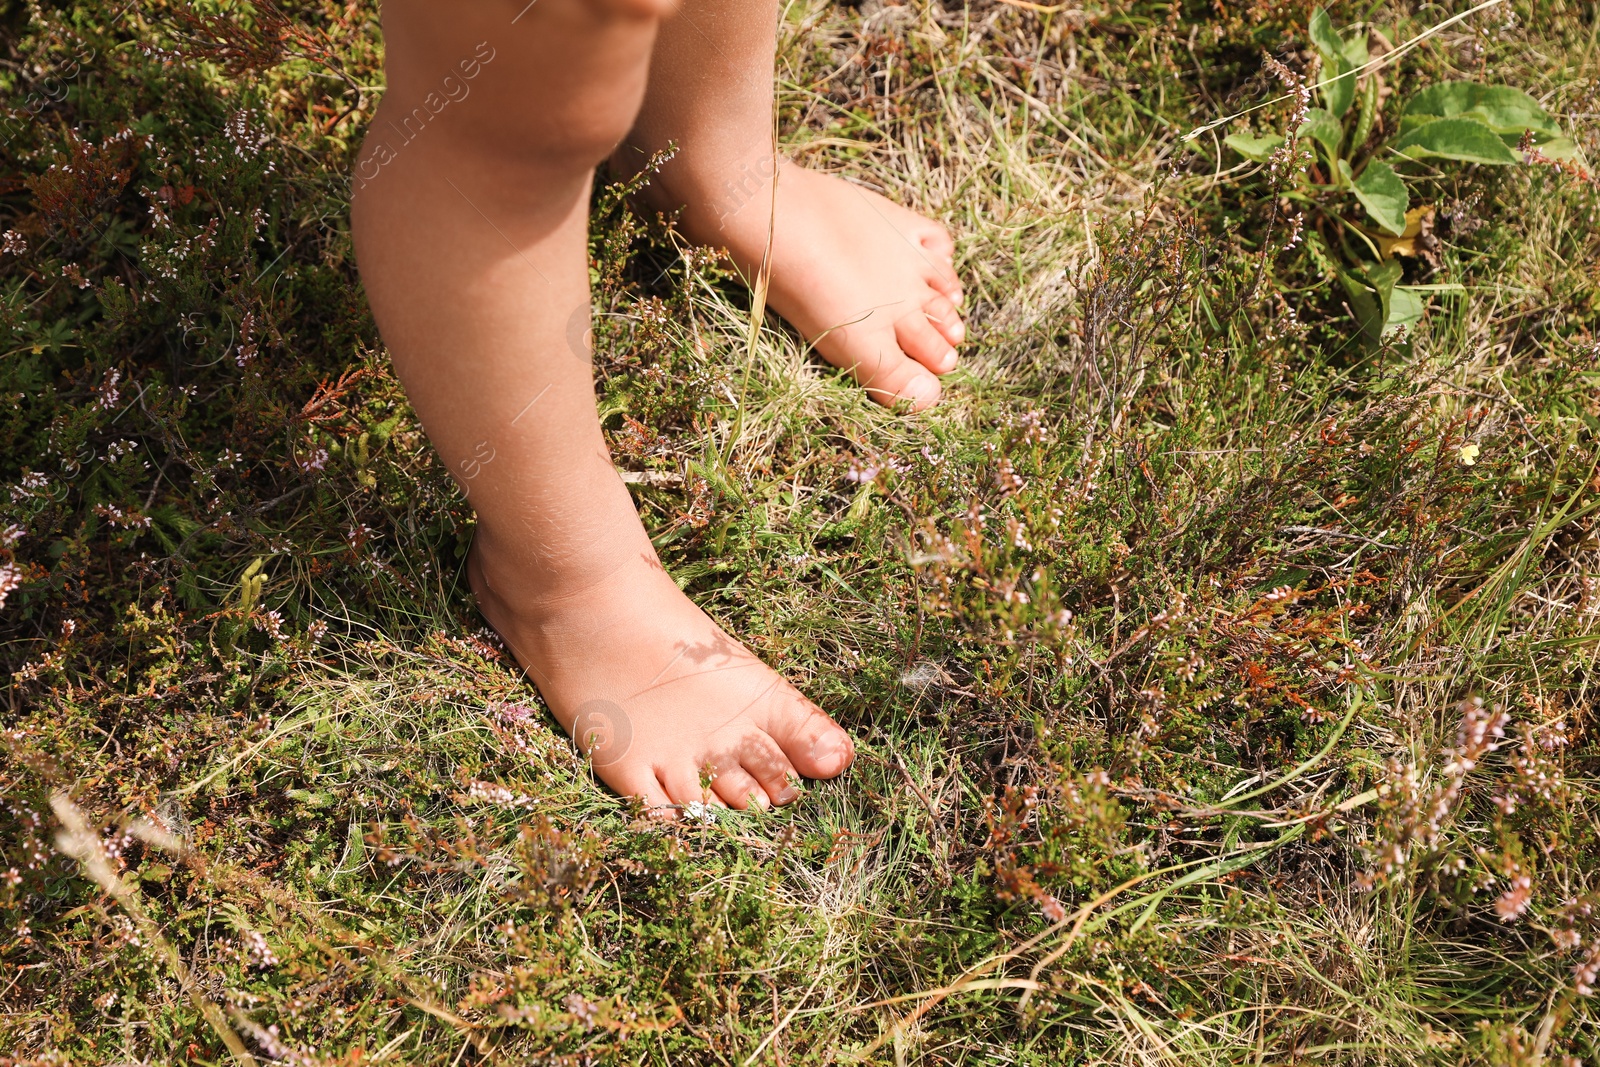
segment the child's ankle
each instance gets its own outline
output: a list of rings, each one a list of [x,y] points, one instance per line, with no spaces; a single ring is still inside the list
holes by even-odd
[[[624,568],[645,556],[658,569],[654,549],[643,531],[616,530],[614,534],[566,552],[529,552],[529,539],[501,536],[481,525],[475,535],[469,559],[469,575],[480,600],[491,601],[490,606],[528,618],[560,610],[562,605],[597,589]]]

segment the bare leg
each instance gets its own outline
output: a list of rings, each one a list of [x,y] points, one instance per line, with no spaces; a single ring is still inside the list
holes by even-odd
[[[654,152],[676,142],[680,152],[645,193],[655,207],[682,208],[685,235],[704,246],[726,248],[737,267],[752,279],[762,264],[772,220],[769,303],[836,366],[850,370],[873,398],[887,404],[908,400],[918,410],[935,403],[941,392],[936,376],[952,370],[965,331],[956,309],[962,289],[951,265],[954,243],[941,225],[848,182],[773,159],[773,76],[777,11],[774,0],[687,0],[679,15],[663,26],[653,54],[648,92],[628,141],[613,157],[613,165],[631,174]],[[775,217],[772,182],[777,173]]]
[[[660,0],[484,0],[461,6],[426,0],[386,0],[384,14],[389,90],[374,120],[357,174],[353,224],[362,278],[393,362],[433,442],[478,511],[478,530],[468,569],[483,611],[533,677],[557,718],[593,753],[597,771],[615,789],[660,806],[710,800],[738,806],[788,802],[794,776],[831,777],[848,765],[852,749],[843,731],[697,609],[663,571],[610,459],[596,417],[590,361],[568,338],[582,335],[587,313],[586,208],[594,164],[614,148],[635,116],[662,7]],[[715,776],[710,794],[700,784],[706,770]]]

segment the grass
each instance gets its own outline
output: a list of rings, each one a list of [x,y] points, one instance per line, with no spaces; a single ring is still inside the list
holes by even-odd
[[[1412,202],[1438,205],[1439,267],[1407,262],[1409,282],[1448,285],[1407,335],[1372,346],[1288,232],[1272,176],[1221,147],[1222,134],[1289,114],[1262,51],[1308,76],[1307,4],[788,5],[782,19],[779,123],[788,152],[944,219],[957,234],[973,341],[938,410],[912,419],[873,408],[769,317],[753,335],[747,291],[603,189],[594,212],[598,399],[617,456],[668,567],[695,599],[853,730],[859,762],[787,811],[666,827],[644,819],[597,783],[475,613],[459,568],[472,521],[391,377],[356,281],[346,219],[350,165],[382,79],[375,5],[141,2],[122,12],[67,1],[2,7],[7,103],[0,297],[5,601],[0,636],[10,686],[0,758],[0,1063],[1078,1064],[1083,1063],[1598,1064],[1600,765],[1591,687],[1600,612],[1596,185],[1582,172],[1545,167],[1409,169]],[[1491,77],[1534,93],[1594,158],[1600,55],[1591,4],[1503,3],[1435,33],[1382,75],[1398,98],[1441,79]],[[1466,8],[1387,3],[1334,11],[1398,44]],[[1257,108],[1193,142],[1186,131]]]

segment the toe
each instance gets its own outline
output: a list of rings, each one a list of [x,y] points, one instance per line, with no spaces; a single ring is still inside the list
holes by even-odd
[[[659,817],[674,818],[676,814],[673,802],[655,775],[647,766],[643,768],[623,770],[610,777],[609,784],[625,797],[636,797],[640,799],[649,813]]]
[[[908,404],[911,411],[920,412],[934,405],[940,398],[942,391],[937,378],[916,362],[900,357],[897,365],[890,370],[881,372],[861,383],[871,399],[887,407],[895,408]]]
[[[905,316],[896,323],[895,334],[900,347],[907,355],[934,373],[943,374],[953,369],[957,360],[957,355],[950,342],[930,321],[927,315],[919,311]]]
[[[800,776],[776,740],[766,733],[755,731],[741,741],[737,755],[743,770],[756,781],[772,803],[780,806],[792,803],[800,795],[794,784]]]
[[[672,803],[681,807],[693,803],[721,805],[721,801],[712,792],[701,785],[698,769],[686,764],[682,767],[664,768],[657,768],[656,775],[664,791],[670,798]]]
[[[848,370],[874,401],[891,408],[907,405],[914,411],[921,411],[936,403],[941,393],[937,378],[920,363],[907,358],[896,338],[897,330],[883,329],[868,337],[853,333],[848,340],[839,336],[833,345],[823,348],[824,354],[836,365]],[[937,338],[923,316],[918,312],[906,317],[922,319],[924,329]]]
[[[942,295],[931,298],[924,306],[925,315],[939,333],[952,345],[959,345],[965,338],[966,332],[964,324],[952,302]]]
[[[794,769],[807,778],[820,779],[832,778],[843,772],[853,760],[853,745],[848,734],[827,715],[796,692],[791,691],[789,698],[768,716],[767,731]]]
[[[925,283],[959,306],[963,303],[962,283],[954,267],[950,254],[925,244],[920,273]],[[944,241],[948,244],[948,236]]]
[[[765,810],[772,803],[765,789],[747,772],[741,767],[735,767],[719,771],[712,784],[713,791],[728,807],[740,810],[753,806]]]
[[[924,279],[929,286],[944,296],[956,306],[963,305],[964,295],[961,283],[957,274],[949,264],[935,261],[924,273]]]
[[[954,241],[948,229],[942,224],[935,220],[923,217],[918,240],[925,249],[947,261],[953,260],[955,249]]]
[[[953,266],[955,247],[948,230],[940,224],[931,220],[923,220],[926,224],[919,234],[919,242],[926,254],[923,265],[924,278],[929,285],[959,306],[963,299],[961,282]]]

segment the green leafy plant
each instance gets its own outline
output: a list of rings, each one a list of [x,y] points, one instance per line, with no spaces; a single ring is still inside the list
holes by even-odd
[[[1341,35],[1320,7],[1309,20],[1309,37],[1321,60],[1320,106],[1312,106],[1309,87],[1298,87],[1301,100],[1285,134],[1240,132],[1226,137],[1225,144],[1247,159],[1270,164],[1293,175],[1286,199],[1310,210],[1313,218],[1304,235],[1305,245],[1325,283],[1339,282],[1366,336],[1376,341],[1420,320],[1425,312],[1424,288],[1401,284],[1405,270],[1396,256],[1420,256],[1436,263],[1431,234],[1435,206],[1427,202],[1413,206],[1411,191],[1440,161],[1493,166],[1573,159],[1579,149],[1531,95],[1510,86],[1458,81],[1430,85],[1409,98],[1395,124],[1380,121],[1382,83],[1364,33]],[[1279,77],[1293,78],[1277,64]]]

